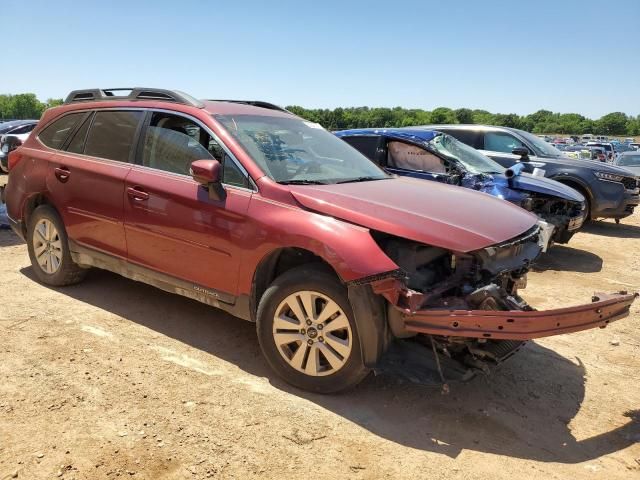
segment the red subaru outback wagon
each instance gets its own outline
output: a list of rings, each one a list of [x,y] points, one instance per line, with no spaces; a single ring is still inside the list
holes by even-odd
[[[470,369],[483,369],[513,353],[527,339],[603,326],[627,315],[635,296],[627,294],[601,295],[590,304],[541,312],[530,308],[517,292],[526,285],[526,272],[542,250],[537,217],[507,202],[463,188],[391,176],[325,129],[264,101],[200,101],[178,91],[136,88],[127,90],[82,90],[71,92],[63,106],[49,109],[25,144],[11,154],[6,198],[12,228],[26,240],[35,275],[44,283],[58,287],[81,281],[90,267],[103,268],[222,309],[257,324],[259,343],[270,366],[289,383],[316,392],[334,392],[357,384],[376,364],[394,339],[402,338]]]

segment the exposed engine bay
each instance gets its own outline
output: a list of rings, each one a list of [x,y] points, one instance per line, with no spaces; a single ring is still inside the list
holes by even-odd
[[[584,204],[577,202],[535,193],[530,193],[527,199],[523,200],[521,204],[522,207],[536,214],[547,222],[555,227],[555,233],[552,239],[558,243],[567,243],[573,235],[582,225],[584,221]]]
[[[456,253],[406,240],[378,234],[376,239],[382,248],[401,269],[404,283],[410,293],[404,298],[398,298],[399,303],[410,310],[439,309],[472,310],[532,310],[518,294],[518,289],[526,287],[526,276],[532,264],[542,251],[539,240],[540,228],[536,226],[522,235],[509,241],[466,254]],[[467,366],[487,371],[489,366],[486,362],[498,363],[516,351],[524,342],[518,341],[483,339],[439,335],[433,336],[406,331],[399,310],[390,306],[388,310],[388,319],[391,330],[396,338],[412,337],[418,342],[428,344],[433,340],[438,352]]]
[[[454,252],[378,233],[374,237],[383,250],[400,268],[394,275],[372,282],[373,291],[387,299],[387,321],[393,337],[418,343],[432,349],[437,358],[444,355],[447,359],[467,368],[485,372],[513,354],[529,339],[599,327],[603,328],[610,322],[626,317],[636,295],[624,292],[594,296],[591,304],[545,311],[536,311],[518,294],[526,285],[526,274],[542,250],[540,242],[541,228],[536,226],[528,231],[508,241],[467,253]]]
[[[506,200],[519,205],[526,210],[530,211],[554,226],[553,241],[559,243],[567,243],[584,222],[584,203],[565,199],[557,196],[540,193],[529,190],[525,191],[517,188],[518,177],[508,177],[507,182],[510,188],[506,189],[502,183],[495,178],[482,174],[476,175],[464,174],[459,181],[462,186],[498,196]]]

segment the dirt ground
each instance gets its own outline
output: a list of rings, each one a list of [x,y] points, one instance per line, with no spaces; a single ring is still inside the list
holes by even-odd
[[[208,307],[105,272],[92,271],[83,284],[55,290],[34,281],[25,246],[12,232],[1,230],[0,239],[0,479],[112,479],[118,477],[146,479],[255,478],[353,478],[506,479],[521,478],[640,479],[640,301],[634,305],[631,316],[611,327],[532,342],[491,376],[454,386],[446,397],[437,388],[414,385],[391,376],[370,376],[356,390],[337,396],[312,395],[291,388],[274,376],[261,357],[253,325]],[[640,290],[640,214],[621,225],[599,221],[577,235],[568,247],[554,247],[531,276],[524,296],[537,308],[556,307],[588,301],[594,291]]]

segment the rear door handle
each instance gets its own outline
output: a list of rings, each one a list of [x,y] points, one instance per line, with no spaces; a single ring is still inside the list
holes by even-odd
[[[66,167],[55,167],[54,172],[56,177],[60,182],[64,183],[69,180],[70,173],[69,169]]]
[[[149,199],[149,194],[138,187],[128,187],[127,189],[127,193],[129,197],[136,201],[144,201]]]

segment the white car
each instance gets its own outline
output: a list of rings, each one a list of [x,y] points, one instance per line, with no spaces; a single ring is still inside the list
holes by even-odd
[[[7,163],[8,154],[13,147],[13,145],[19,145],[25,141],[37,124],[38,120],[17,120],[1,123],[0,124],[0,170],[4,172],[8,172]]]

